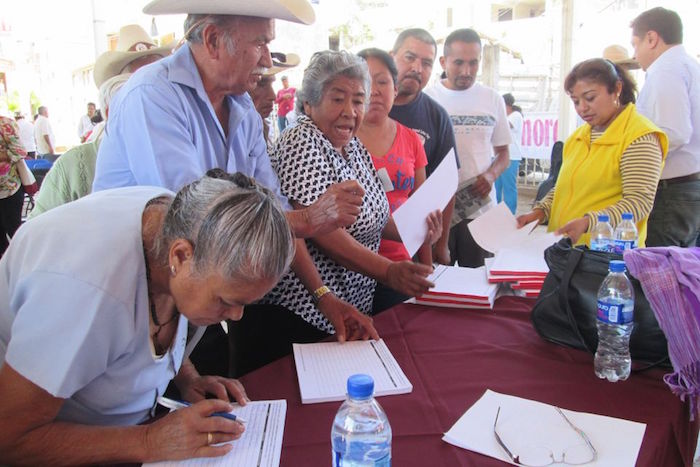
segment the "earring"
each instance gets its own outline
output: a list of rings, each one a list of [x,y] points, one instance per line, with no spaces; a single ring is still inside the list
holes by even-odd
[[[170,265],[170,272],[173,277],[177,276],[176,275],[176,269],[174,265]]]
[[[620,107],[619,94],[617,94],[615,99],[614,104],[616,108],[618,108]]]

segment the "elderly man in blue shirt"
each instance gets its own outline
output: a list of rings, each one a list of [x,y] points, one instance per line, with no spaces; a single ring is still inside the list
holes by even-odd
[[[333,185],[316,203],[300,210],[292,210],[279,191],[279,182],[270,164],[262,131],[262,122],[247,92],[255,88],[265,69],[273,66],[268,45],[274,38],[274,18],[308,24],[316,19],[312,7],[305,1],[291,3],[280,0],[261,0],[257,2],[238,0],[203,0],[196,1],[154,0],[143,9],[146,14],[188,14],[185,24],[185,43],[170,56],[139,70],[120,91],[111,107],[107,130],[99,151],[93,191],[132,185],[162,186],[174,190],[200,177],[209,169],[220,168],[230,172],[240,171],[275,191],[288,209],[287,218],[297,238],[320,235],[354,223],[362,202],[363,190],[354,180]],[[327,292],[302,240],[297,240],[293,268],[311,294],[325,298],[318,301],[318,307],[334,325],[339,340],[378,337],[370,319],[351,305]]]

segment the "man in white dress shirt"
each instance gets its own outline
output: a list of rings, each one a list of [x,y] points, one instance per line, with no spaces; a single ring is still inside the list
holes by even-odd
[[[92,118],[96,112],[96,107],[95,103],[89,102],[87,105],[87,113],[81,116],[81,118],[79,122],[78,133],[81,143],[84,143],[86,139],[89,134],[93,129],[95,125],[92,120]]]
[[[48,109],[44,106],[40,106],[38,109],[38,116],[34,124],[34,134],[37,147],[37,153],[38,157],[51,159],[53,162],[55,151],[55,139],[51,125],[51,124],[48,118]]]
[[[15,120],[18,126],[20,141],[27,152],[27,159],[35,159],[36,155],[36,144],[34,138],[34,125],[19,111],[15,113]]]
[[[638,110],[662,129],[669,138],[669,151],[658,187],[653,209],[648,220],[647,246],[694,246],[700,233],[700,65],[697,60],[686,53],[682,44],[682,22],[677,12],[658,7],[644,12],[632,21],[632,42],[635,52],[635,58],[646,72],[645,82],[637,100]]]

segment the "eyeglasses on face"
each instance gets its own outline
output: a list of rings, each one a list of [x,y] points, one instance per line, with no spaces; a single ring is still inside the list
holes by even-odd
[[[507,447],[497,431],[497,425],[501,408],[499,405],[496,415],[493,428],[495,437],[497,442],[512,461],[517,464],[529,467],[542,467],[554,464],[581,465],[592,462],[597,459],[597,452],[587,435],[580,429],[574,425],[558,407],[553,407],[574,431],[579,435],[583,442],[566,448],[562,451],[561,458],[557,459],[552,449],[547,446],[534,445],[524,446],[519,453],[515,453]]]

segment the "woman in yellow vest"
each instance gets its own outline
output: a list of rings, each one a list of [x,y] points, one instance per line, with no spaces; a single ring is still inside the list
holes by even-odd
[[[634,104],[635,100],[636,86],[625,70],[605,59],[595,58],[578,63],[565,79],[565,90],[572,100],[578,114],[586,123],[578,128],[565,142],[561,170],[555,186],[530,212],[517,218],[520,227],[534,220],[542,222],[548,221],[549,230],[570,237],[575,244],[589,244],[589,233],[595,227],[599,213],[607,213],[614,228],[621,221],[622,213],[632,212],[639,234],[638,245],[644,247],[647,220],[652,207],[661,171],[668,147],[667,136],[650,121],[638,113]]]

